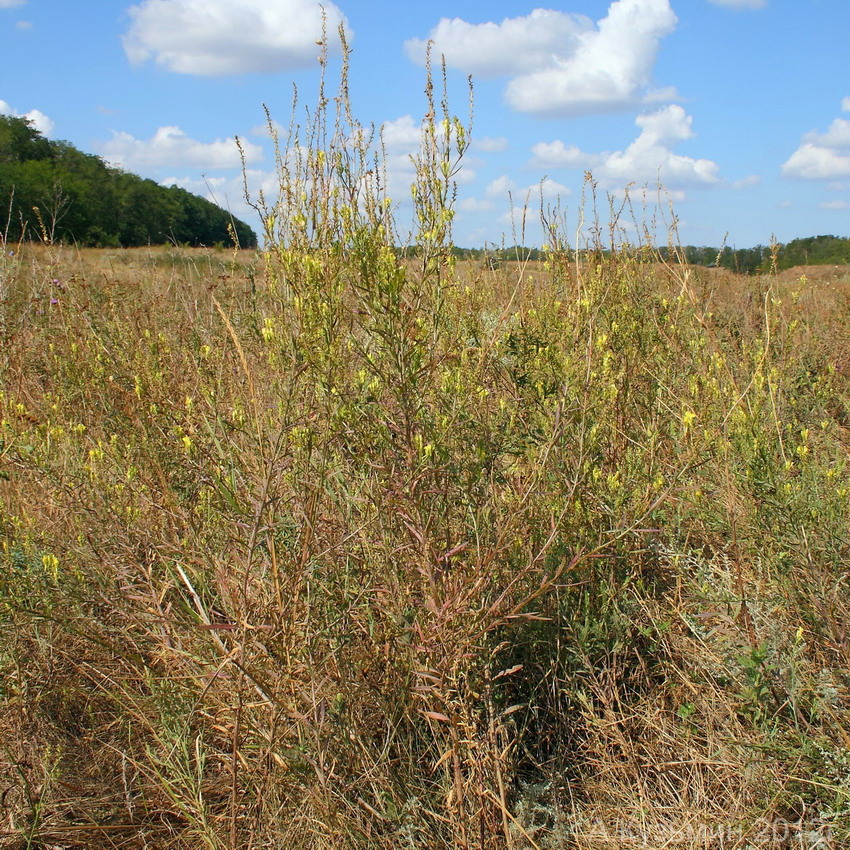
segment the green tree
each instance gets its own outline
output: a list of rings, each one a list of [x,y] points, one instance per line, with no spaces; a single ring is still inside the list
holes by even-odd
[[[196,246],[231,242],[233,233],[242,247],[254,247],[258,242],[251,227],[210,202],[175,186],[169,188],[109,166],[98,157],[82,152],[66,141],[48,141],[26,119],[0,115],[0,210],[4,212],[4,237],[13,240],[24,238],[71,242],[88,246],[134,246],[172,242]]]
[[[29,119],[10,116],[0,114],[0,163],[21,162],[30,160],[51,159],[52,155],[51,143],[42,136],[35,128]]]

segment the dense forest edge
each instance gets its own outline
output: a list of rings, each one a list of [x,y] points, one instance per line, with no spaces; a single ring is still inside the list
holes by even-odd
[[[68,142],[48,140],[25,118],[0,115],[0,233],[10,242],[24,239],[74,243],[85,247],[131,247],[171,243],[196,247],[235,243],[244,248],[256,247],[258,238],[250,226],[214,204],[177,186],[165,187],[155,182],[107,165],[100,157],[82,152]]]

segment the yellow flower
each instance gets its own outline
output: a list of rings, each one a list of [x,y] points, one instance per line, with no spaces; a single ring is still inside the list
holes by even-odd
[[[42,566],[53,576],[54,580],[57,579],[59,562],[57,558],[53,555],[44,555],[42,558]]]

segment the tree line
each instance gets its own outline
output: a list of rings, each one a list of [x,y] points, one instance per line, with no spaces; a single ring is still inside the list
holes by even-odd
[[[839,237],[832,235],[821,235],[797,239],[772,246],[759,245],[752,248],[734,249],[726,245],[721,248],[702,246],[685,246],[674,253],[684,257],[688,264],[723,268],[743,274],[757,274],[771,271],[775,267],[779,270],[805,265],[841,265],[850,264],[850,238]],[[660,250],[665,259],[671,252],[665,248]]]
[[[663,259],[700,266],[724,268],[738,273],[750,275],[769,272],[775,267],[779,270],[805,265],[841,265],[850,264],[850,238],[839,237],[832,235],[820,235],[792,240],[787,243],[770,246],[760,245],[750,248],[713,247],[688,245],[672,249],[665,247],[658,248],[658,253]],[[477,261],[494,268],[506,263],[545,260],[547,253],[538,248],[514,245],[506,248],[453,248],[452,253],[457,259]],[[608,254],[605,250],[594,248],[588,250],[594,253]]]
[[[71,243],[94,247],[129,247],[170,243],[193,246],[237,243],[242,247],[255,247],[257,242],[256,234],[248,225],[214,204],[177,186],[165,187],[155,182],[107,165],[100,157],[82,152],[68,142],[47,140],[26,118],[0,115],[0,235],[10,242],[24,239]]]

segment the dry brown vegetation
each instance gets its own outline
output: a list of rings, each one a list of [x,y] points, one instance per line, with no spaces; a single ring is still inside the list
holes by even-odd
[[[2,786],[3,828],[9,846],[46,847],[475,847],[766,846],[797,821],[840,847],[848,827],[847,636],[846,325],[850,276],[753,279],[655,265],[623,253],[588,266],[458,270],[442,287],[440,313],[415,289],[417,273],[385,254],[377,280],[398,280],[398,300],[375,304],[366,279],[340,271],[330,314],[327,288],[283,294],[280,267],[293,258],[170,250],[91,251],[25,246],[4,258],[2,378]]]

